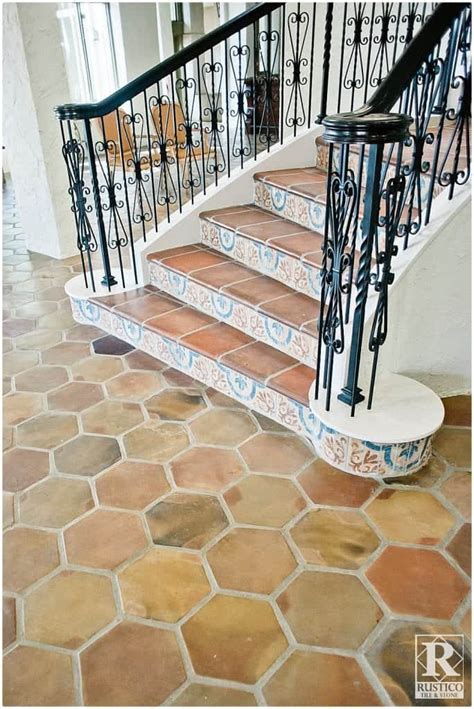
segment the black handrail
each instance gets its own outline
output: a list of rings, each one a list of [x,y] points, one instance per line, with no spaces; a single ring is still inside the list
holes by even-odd
[[[322,122],[325,128],[324,138],[329,142],[344,143],[376,143],[403,140],[412,121],[411,117],[401,114],[392,114],[388,113],[412,80],[414,75],[428,54],[438,43],[446,32],[446,29],[470,3],[440,3],[429,18],[425,22],[368,101],[361,107],[353,111],[326,116]]]
[[[238,32],[246,28],[263,17],[280,8],[285,2],[261,2],[257,6],[246,11],[198,39],[189,45],[145,72],[106,98],[96,103],[66,104],[55,107],[54,111],[57,118],[61,120],[68,119],[74,120],[95,118],[107,115],[118,108],[125,102],[132,99],[183,66]]]

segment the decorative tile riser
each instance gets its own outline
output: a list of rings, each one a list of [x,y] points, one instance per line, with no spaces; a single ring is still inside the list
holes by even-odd
[[[419,441],[397,444],[378,444],[345,436],[327,427],[304,405],[220,363],[185,347],[181,344],[87,301],[87,299],[71,298],[73,316],[78,323],[92,324],[125,341],[174,368],[236,400],[254,410],[276,421],[291,430],[311,440],[318,454],[332,465],[346,472],[363,477],[397,477],[413,473],[426,463],[431,453],[431,435]]]
[[[311,367],[315,367],[317,356],[317,340],[309,334],[302,332],[268,316],[228,296],[197,283],[185,276],[168,269],[160,264],[151,262],[150,267],[150,280],[152,285],[216,319],[229,325],[285,353]]]
[[[255,241],[236,232],[201,218],[201,239],[203,243],[258,272],[281,282],[299,292],[319,300],[321,293],[321,286],[320,279],[321,269],[311,264],[302,262],[299,258],[286,254],[265,243]]]
[[[305,228],[311,229],[320,233],[324,233],[325,217],[326,209],[325,204],[317,202],[307,197],[293,193],[281,187],[276,186],[256,180],[254,184],[254,199],[255,205],[262,208]]]

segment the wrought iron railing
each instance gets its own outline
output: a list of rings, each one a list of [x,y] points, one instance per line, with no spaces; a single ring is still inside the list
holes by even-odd
[[[433,3],[276,3],[259,4],[167,59],[103,101],[93,104],[57,106],[55,115],[60,119],[70,192],[86,286],[96,289],[97,260],[101,257],[103,276],[101,280],[107,287],[124,280],[127,268],[138,283],[137,259],[134,242],[169,220],[187,204],[249,161],[323,120],[328,112],[351,110],[379,85],[432,11]]]
[[[470,179],[471,38],[471,6],[463,3],[441,3],[435,10],[378,87],[368,102],[356,111],[327,116],[323,119],[325,140],[329,143],[326,220],[323,251],[324,255],[315,396],[323,399],[325,408],[329,410],[333,393],[333,376],[336,358],[346,358],[346,381],[337,398],[350,406],[352,416],[357,405],[366,398],[368,409],[372,407],[379,352],[387,337],[389,288],[394,279],[394,260],[400,247],[406,249],[411,238],[430,221],[433,199],[441,190],[446,189],[450,200],[456,188]],[[366,345],[373,358],[367,394],[363,394],[360,380],[361,360]],[[370,332],[365,332],[369,296],[375,301]]]

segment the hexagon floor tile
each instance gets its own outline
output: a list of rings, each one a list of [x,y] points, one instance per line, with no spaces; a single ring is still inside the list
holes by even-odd
[[[414,703],[415,633],[465,633],[466,706],[469,702],[469,643],[471,616],[469,598],[471,493],[470,454],[470,396],[446,399],[446,426],[435,436],[435,456],[415,475],[383,482],[346,475],[316,457],[308,442],[235,401],[96,328],[74,323],[63,283],[81,271],[79,256],[59,261],[27,251],[9,180],[3,190],[4,204],[6,347],[4,356],[3,575],[4,706],[240,706],[269,705],[366,706]]]

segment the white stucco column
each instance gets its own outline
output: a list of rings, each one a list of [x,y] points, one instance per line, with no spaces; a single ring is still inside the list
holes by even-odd
[[[7,149],[10,169],[28,249],[57,258],[64,258],[77,253],[75,227],[68,187],[67,173],[61,150],[62,144],[59,124],[53,113],[54,105],[69,102],[69,91],[61,43],[60,27],[56,15],[57,5],[53,3],[5,3],[3,7],[3,142]]]

